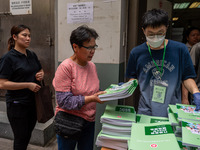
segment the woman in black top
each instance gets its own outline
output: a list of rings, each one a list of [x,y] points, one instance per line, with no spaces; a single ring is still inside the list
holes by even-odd
[[[38,92],[41,87],[38,82],[44,78],[44,73],[40,63],[35,53],[27,49],[29,46],[31,40],[30,33],[30,28],[24,25],[20,25],[18,26],[13,26],[11,30],[11,36],[8,42],[8,51],[0,60],[0,89],[6,89],[7,91],[6,95],[7,113],[8,118],[12,129],[14,134],[14,150],[26,150],[28,144],[30,140],[31,134],[35,126],[37,118],[36,115],[34,92]]]

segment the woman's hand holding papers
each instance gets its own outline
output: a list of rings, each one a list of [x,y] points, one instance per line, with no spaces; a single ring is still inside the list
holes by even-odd
[[[85,104],[92,102],[96,102],[102,104],[106,101],[101,101],[98,96],[102,94],[105,94],[107,92],[105,91],[100,91],[98,92],[93,95],[89,96],[85,96]]]

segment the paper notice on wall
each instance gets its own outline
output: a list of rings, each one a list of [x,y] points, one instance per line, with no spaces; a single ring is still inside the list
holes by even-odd
[[[12,14],[13,15],[19,15],[32,14],[32,0],[10,0],[10,11]]]
[[[88,23],[93,22],[93,2],[83,2],[81,3],[68,3],[67,6],[67,23]]]

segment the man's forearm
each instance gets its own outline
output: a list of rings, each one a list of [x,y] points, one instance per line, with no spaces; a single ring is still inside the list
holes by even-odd
[[[183,81],[185,88],[192,94],[199,92],[199,90],[194,80],[194,79],[189,78],[189,79]]]
[[[185,87],[183,83],[182,86],[182,94],[181,92],[182,96],[182,104],[189,104],[188,93],[189,93],[187,89]]]

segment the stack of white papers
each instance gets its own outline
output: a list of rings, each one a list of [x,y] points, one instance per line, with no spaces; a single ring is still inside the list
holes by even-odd
[[[113,125],[105,123],[102,123],[102,133],[105,133],[109,135],[120,136],[126,137],[130,137],[131,133],[130,130],[131,132],[131,127],[129,126],[121,126]]]
[[[104,134],[101,132],[100,132],[96,141],[96,145],[100,147],[105,147],[117,150],[127,150],[128,147],[127,142],[129,139],[129,137],[124,137],[114,136],[106,134]]]
[[[132,80],[130,81],[125,83],[121,85],[120,86],[116,84],[112,84],[105,90],[106,92],[105,94],[99,95],[100,100],[103,101],[115,100],[119,99],[126,98],[132,95],[136,88],[138,84],[137,80]]]

